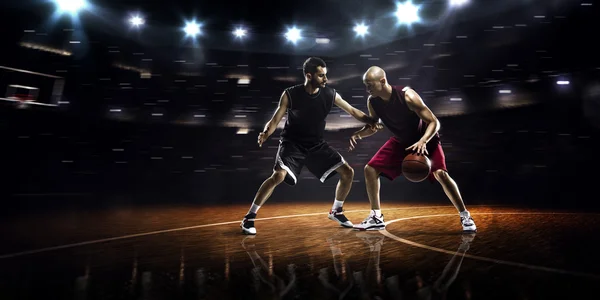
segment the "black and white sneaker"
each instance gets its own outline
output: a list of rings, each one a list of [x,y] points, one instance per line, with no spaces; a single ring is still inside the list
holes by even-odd
[[[465,210],[466,211],[461,212],[460,215],[461,224],[463,228],[463,232],[477,232],[477,228],[474,221],[469,212]]]
[[[339,223],[342,227],[351,228],[353,227],[353,225],[346,217],[343,212],[343,207],[338,207],[340,208],[330,210],[328,217],[330,219]]]
[[[240,225],[243,234],[254,235],[256,235],[256,229],[254,226],[254,222],[256,217],[256,213],[250,213],[245,216]]]
[[[381,230],[385,229],[385,224],[383,214],[381,216],[377,216],[372,212],[369,216],[362,221],[359,225],[354,225],[353,229],[360,230]]]

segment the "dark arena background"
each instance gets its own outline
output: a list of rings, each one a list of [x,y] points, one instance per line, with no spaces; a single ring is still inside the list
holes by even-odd
[[[0,167],[0,299],[598,299],[600,261],[595,243],[600,241],[600,174],[600,47],[597,40],[600,16],[599,5],[590,0],[518,0],[500,1],[460,0],[367,1],[349,0],[293,1],[207,1],[9,0],[1,2],[0,107]],[[440,133],[449,173],[453,177],[478,228],[477,233],[462,233],[458,215],[439,183],[381,179],[381,203],[387,229],[376,231],[345,229],[328,219],[339,175],[322,183],[304,168],[296,186],[279,185],[256,219],[257,235],[243,235],[240,226],[261,183],[272,174],[282,123],[261,148],[256,139],[275,111],[283,89],[304,82],[302,63],[312,55],[326,60],[329,84],[354,107],[367,113],[367,93],[361,77],[370,65],[383,67],[391,84],[412,87],[441,122]],[[327,118],[325,138],[355,170],[353,185],[344,207],[346,216],[356,225],[370,212],[364,173],[364,166],[391,135],[388,129],[360,141],[354,151],[348,152],[349,137],[363,125],[335,105]]]

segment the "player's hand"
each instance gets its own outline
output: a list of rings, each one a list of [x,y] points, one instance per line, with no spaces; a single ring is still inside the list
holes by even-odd
[[[266,141],[268,137],[266,132],[262,131],[264,132],[260,132],[258,136],[258,140],[257,142],[260,148],[261,146],[262,148],[262,144]]]
[[[350,138],[350,142],[349,151],[353,151],[357,144],[357,139],[363,139],[357,134],[353,134]]]
[[[420,140],[411,146],[405,149],[410,151],[415,152],[418,154],[425,155],[429,155],[429,154],[426,148],[426,143]]]
[[[383,124],[377,122],[372,124],[367,124],[367,125],[372,131],[376,132],[382,129],[383,129]]]

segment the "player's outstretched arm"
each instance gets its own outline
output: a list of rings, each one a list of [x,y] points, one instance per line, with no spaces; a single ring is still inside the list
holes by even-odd
[[[363,112],[362,111],[355,108],[346,101],[337,93],[334,102],[335,106],[336,105],[345,111],[359,121],[368,124],[372,126],[375,126],[377,122],[377,119],[374,119],[367,115]]]

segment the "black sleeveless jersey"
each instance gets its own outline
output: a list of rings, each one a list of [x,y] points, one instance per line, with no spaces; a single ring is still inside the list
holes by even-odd
[[[378,97],[371,97],[370,103],[377,116],[380,118],[383,123],[398,139],[404,143],[411,144],[417,142],[423,135],[427,126],[419,117],[415,112],[411,111],[406,103],[405,96],[405,92],[409,87],[392,86],[392,94],[389,101],[385,101]],[[429,142],[432,144],[438,143],[440,139],[439,133],[436,133]]]
[[[287,88],[285,91],[288,97],[287,119],[283,130],[281,136],[283,140],[304,144],[316,144],[323,140],[323,135],[325,130],[326,118],[332,107],[336,94],[335,89],[329,87],[319,88],[318,92],[312,95],[308,94],[304,88],[304,84],[300,84]]]

